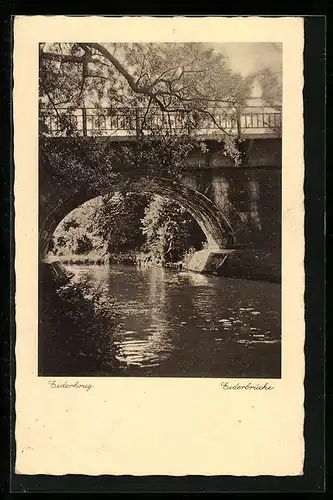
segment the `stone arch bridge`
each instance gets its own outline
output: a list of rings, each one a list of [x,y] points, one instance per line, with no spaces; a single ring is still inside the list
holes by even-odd
[[[164,196],[177,202],[189,211],[205,234],[208,244],[207,250],[195,253],[189,265],[190,269],[202,272],[216,272],[228,275],[251,276],[276,280],[280,279],[281,199],[281,139],[275,136],[261,134],[247,137],[245,143],[247,154],[246,163],[236,168],[214,141],[208,141],[208,151],[196,150],[188,156],[187,165],[178,181],[161,175],[152,177],[143,171],[139,173],[125,165],[122,172],[123,179],[130,180],[133,189],[145,190]],[[90,141],[89,137],[68,138],[64,137],[48,137],[48,156],[40,155],[39,168],[39,249],[42,260],[46,255],[55,228],[68,213],[90,199],[109,192],[116,187],[106,179],[102,179],[98,186],[92,187],[88,180],[83,187],[79,180],[79,173],[77,182],[66,177],[66,160],[62,166],[62,176],[54,176],[53,151],[60,147],[73,149],[82,141]],[[124,142],[124,138],[115,138],[110,144],[111,149]],[[78,154],[77,161],[83,169],[87,159]],[[130,139],[129,146],[134,143]]]

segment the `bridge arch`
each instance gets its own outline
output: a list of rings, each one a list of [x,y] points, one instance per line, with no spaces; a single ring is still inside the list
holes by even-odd
[[[215,204],[208,198],[198,191],[179,182],[164,178],[149,178],[142,176],[136,176],[134,175],[126,179],[132,189],[137,190],[143,193],[157,194],[178,203],[189,212],[202,230],[206,237],[208,246],[212,250],[217,250],[230,247],[235,243],[234,233],[231,225],[226,216],[222,214]],[[41,260],[46,257],[53,234],[56,228],[63,219],[73,210],[89,200],[98,196],[102,196],[117,190],[122,183],[118,182],[106,187],[102,189],[88,189],[76,191],[66,199],[60,200],[43,221],[41,221],[39,235],[39,252]]]

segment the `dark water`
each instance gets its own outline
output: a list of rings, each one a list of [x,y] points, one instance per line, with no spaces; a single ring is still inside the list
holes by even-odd
[[[88,280],[91,285],[101,288],[119,319],[119,329],[114,340],[119,368],[113,376],[164,376],[177,377],[181,376],[212,377],[260,377],[275,378],[280,377],[280,285],[275,283],[223,278],[159,268],[151,269],[139,269],[129,266],[81,266],[67,266],[75,275],[73,281]]]

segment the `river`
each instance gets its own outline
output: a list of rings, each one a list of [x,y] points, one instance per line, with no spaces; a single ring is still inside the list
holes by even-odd
[[[74,273],[73,282],[84,280],[97,287],[106,295],[119,320],[119,326],[114,341],[120,369],[112,376],[199,377],[219,377],[280,378],[281,344],[280,303],[281,286],[276,283],[208,276],[190,272],[183,272],[162,268],[140,269],[130,266],[71,265],[66,267]]]

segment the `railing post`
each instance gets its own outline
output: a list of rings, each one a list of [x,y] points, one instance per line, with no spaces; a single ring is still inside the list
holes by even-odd
[[[84,106],[82,109],[82,122],[83,132],[83,136],[87,136],[87,118],[86,109]]]
[[[237,131],[237,135],[239,139],[241,136],[241,112],[239,107],[237,107],[236,112],[236,117]]]
[[[135,109],[135,120],[136,134],[136,138],[139,139],[141,135],[140,119],[139,110],[137,106]]]

